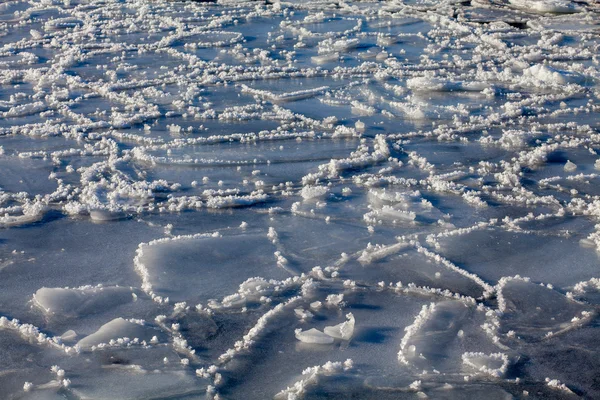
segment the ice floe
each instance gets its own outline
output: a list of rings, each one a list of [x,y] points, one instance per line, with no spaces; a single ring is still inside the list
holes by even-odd
[[[598,4],[588,0],[407,0],[391,2],[269,1],[13,0],[0,3],[0,280],[5,284],[0,292],[0,397],[9,399],[272,398],[539,398],[600,397],[594,380],[600,367],[593,340],[598,336],[600,225],[600,173]]]

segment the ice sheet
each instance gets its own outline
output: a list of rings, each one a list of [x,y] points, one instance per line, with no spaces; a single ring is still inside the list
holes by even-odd
[[[594,1],[538,0],[267,1],[75,0],[11,0],[0,3],[0,393],[1,399],[162,399],[473,398],[599,398],[597,341],[600,300],[600,201],[599,48],[600,9]]]

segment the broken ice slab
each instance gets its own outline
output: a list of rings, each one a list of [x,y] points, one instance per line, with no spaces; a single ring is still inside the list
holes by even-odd
[[[296,330],[295,333],[296,338],[303,343],[312,344],[330,344],[334,342],[334,337],[331,336],[316,329],[312,328],[303,332],[301,329]]]
[[[157,344],[165,341],[166,335],[158,329],[149,325],[144,321],[131,319],[127,320],[119,317],[103,325],[95,332],[81,339],[77,344],[82,350],[93,350],[97,348],[110,347],[114,346],[118,347],[122,346],[126,347],[131,346],[145,346],[153,344]]]
[[[286,270],[278,267],[274,255],[276,248],[267,237],[267,233],[248,232],[244,233],[160,241],[143,248],[139,261],[143,269],[139,269],[149,289],[155,294],[173,302],[185,301],[205,303],[209,299],[220,299],[236,292],[240,284],[250,277],[260,276],[270,279],[284,279],[291,276]]]
[[[576,328],[590,320],[594,314],[593,310],[590,306],[574,301],[546,286],[535,284],[525,280],[505,278],[500,284],[499,299],[500,307],[503,313],[501,319],[501,331],[505,333],[511,332],[508,337],[516,337],[528,341],[536,341],[543,340]]]
[[[121,287],[86,286],[77,288],[40,288],[33,296],[34,304],[40,308],[45,314],[50,315],[77,317],[109,309],[125,303],[134,301],[134,292],[129,288]]]
[[[464,352],[495,353],[500,350],[484,330],[481,325],[486,321],[485,313],[463,303],[459,301],[446,301],[428,306],[424,306],[412,325],[407,329],[400,345],[398,356],[400,362],[418,370],[438,371],[444,373],[455,373],[461,370],[462,361]]]
[[[593,249],[581,247],[579,241],[585,236],[573,237],[557,235],[540,237],[541,232],[508,232],[496,229],[476,231],[453,237],[443,238],[440,242],[442,247],[440,253],[452,261],[461,265],[468,271],[476,274],[490,283],[496,282],[504,276],[513,276],[517,274],[531,278],[533,281],[552,284],[558,287],[565,288],[595,276],[597,270],[598,256]],[[561,228],[560,224],[552,224],[555,232]],[[564,229],[569,229],[567,223]]]

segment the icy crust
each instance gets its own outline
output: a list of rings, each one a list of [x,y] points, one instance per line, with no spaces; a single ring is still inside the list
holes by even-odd
[[[582,10],[574,2],[567,0],[535,0],[531,1],[517,0],[509,0],[509,4],[517,8],[542,13],[576,13]]]
[[[332,337],[337,339],[350,340],[353,335],[355,327],[355,319],[353,313],[346,314],[347,321],[334,326],[328,326],[324,328],[324,333]]]
[[[498,308],[501,313],[501,330],[505,332],[511,337],[521,338],[525,340],[544,340],[564,333],[587,323],[596,315],[596,311],[592,308],[569,298],[553,290],[551,285],[547,286],[533,284],[528,279],[517,276],[512,278],[503,278],[498,285]],[[525,297],[520,295],[524,290],[530,294]]]
[[[40,331],[39,328],[31,324],[23,323],[17,319],[10,319],[3,316],[0,319],[0,329],[6,330],[10,330],[19,334],[24,340],[44,346],[47,346],[59,349],[63,351],[67,354],[79,353],[82,350],[77,346],[68,346],[63,343],[62,342],[60,337],[52,337]]]
[[[134,293],[130,288],[112,287],[101,286],[86,286],[78,288],[40,288],[33,296],[33,302],[38,307],[47,315],[55,315],[75,317],[92,313],[101,310],[105,310],[134,300]]]
[[[350,340],[354,332],[355,323],[355,319],[352,313],[347,314],[347,321],[333,326],[326,326],[322,332],[314,328],[304,331],[302,329],[298,329],[295,331],[295,335],[298,340],[304,343],[315,344],[329,344],[333,343],[335,339]]]
[[[565,85],[571,83],[577,83],[582,81],[582,77],[578,74],[574,73],[569,73],[564,71],[560,71],[547,66],[538,64],[524,70],[523,73],[524,77],[531,80],[534,85]]]
[[[265,331],[269,322],[274,319],[280,314],[285,311],[285,309],[300,301],[301,298],[297,296],[290,299],[284,303],[280,303],[260,317],[255,326],[250,329],[243,337],[243,338],[235,343],[234,347],[229,349],[224,354],[220,355],[218,360],[222,364],[229,362],[240,353],[247,352],[255,342]],[[202,374],[198,370],[197,373]]]
[[[291,101],[295,101],[313,97],[326,92],[330,89],[328,86],[324,86],[316,88],[278,94],[274,93],[264,90],[254,89],[243,84],[242,83],[241,88],[243,93],[246,93],[278,103]]]
[[[314,328],[304,331],[300,329],[296,330],[295,334],[297,339],[303,343],[314,344],[330,344],[334,342],[334,338],[333,337]]]
[[[164,340],[164,335],[158,330],[146,325],[144,321],[140,320],[117,318],[103,325],[95,332],[89,335],[77,342],[77,346],[83,350],[94,350],[110,346],[128,346],[135,345],[146,346],[152,344],[156,344]]]
[[[447,80],[432,78],[419,77],[406,80],[406,86],[414,92],[427,91],[439,92],[470,91],[480,92],[489,88],[488,84],[481,82],[455,82]]]
[[[217,236],[220,234],[217,233],[213,234],[206,234],[184,235],[172,238],[157,239],[148,243],[141,243],[138,247],[134,261],[136,271],[140,276],[142,283],[141,288],[155,301],[159,303],[168,302],[170,299],[159,296],[153,291],[153,287],[149,270],[143,262],[142,259],[144,254],[144,250],[149,247],[158,245],[163,243],[167,243],[175,241],[185,241],[208,237]]]
[[[509,363],[508,355],[501,353],[497,353],[487,354],[479,352],[479,353],[470,352],[462,354],[462,361],[465,366],[472,368],[481,373],[489,375],[498,378],[502,377],[506,373]]]
[[[88,378],[78,386],[72,388],[73,394],[85,398],[104,399],[109,400],[117,397],[134,399],[139,398],[151,398],[156,396],[156,392],[160,391],[165,396],[177,397],[194,396],[202,396],[206,391],[206,383],[200,381],[188,371],[182,370],[165,371],[155,370],[146,370],[138,365],[132,365],[119,368],[115,368],[107,373],[106,371],[98,376]]]
[[[466,368],[463,372],[469,375],[482,373],[491,377],[500,378],[505,374],[509,361],[507,355],[497,351],[509,349],[501,343],[494,327],[498,323],[492,311],[480,306],[474,308],[467,304],[455,301],[446,301],[438,303],[432,303],[428,306],[424,306],[416,318],[414,323],[405,328],[406,332],[401,342],[398,357],[400,363],[416,369],[423,368],[431,368],[439,373],[456,373],[460,368],[455,364],[458,359],[462,359],[462,363]],[[473,347],[480,350],[473,353]],[[484,354],[487,350],[492,355]]]
[[[323,365],[308,368],[302,372],[303,378],[294,384],[293,386],[286,389],[277,394],[274,398],[277,400],[283,399],[290,400],[301,398],[309,386],[317,384],[320,376],[324,375],[329,376],[339,374],[345,371],[351,370],[353,367],[353,360],[349,359],[343,362],[332,362],[330,361]]]
[[[178,302],[194,300],[216,305],[216,300],[224,298],[222,306],[231,306],[240,301],[256,301],[275,286],[263,279],[248,280],[258,275],[264,275],[282,278],[290,277],[285,259],[269,239],[275,236],[264,233],[221,234],[213,233],[177,236],[140,244],[135,260],[136,270],[143,280],[142,289],[158,303],[167,303],[171,300]],[[172,279],[173,274],[177,277],[182,273],[188,276],[186,285]],[[233,296],[227,296],[240,286],[239,294],[245,297],[237,299]],[[235,251],[236,245],[243,241],[249,248],[240,247]],[[172,258],[179,259],[179,263],[172,265],[167,261]],[[221,281],[222,274],[229,277],[226,282]],[[219,273],[212,271],[219,265]]]
[[[403,326],[413,318],[403,307],[414,310],[416,304],[422,304],[421,298],[396,294],[392,291],[363,292],[358,289],[346,289],[342,295],[322,297],[318,290],[311,295],[295,301],[290,307],[282,308],[272,320],[253,345],[253,351],[231,360],[227,368],[231,372],[235,371],[235,376],[246,378],[239,386],[232,388],[227,385],[227,377],[222,384],[222,395],[228,394],[234,397],[255,389],[264,397],[270,397],[286,386],[278,382],[297,382],[299,373],[312,365],[324,363],[331,358],[335,359],[360,356],[365,374],[375,373],[383,368],[390,368],[390,372],[397,370],[395,357],[387,353],[386,346],[379,342],[371,343],[362,336],[372,331],[372,327],[379,326],[382,333],[396,331],[390,327]],[[340,308],[351,308],[355,321],[353,336],[349,340],[337,339],[330,343],[306,343],[297,340],[296,333],[289,325],[301,327],[302,333],[314,329],[322,332],[340,320]],[[273,381],[259,384],[255,380],[268,370],[272,370]],[[388,311],[397,310],[396,320],[388,320]],[[301,319],[298,309],[304,309],[303,316],[309,312],[315,316]],[[371,308],[359,308],[365,300],[367,305],[379,306]],[[353,310],[353,304],[358,306]],[[295,341],[290,343],[290,338]]]
[[[590,1],[546,0],[507,0],[370,2],[292,1],[251,2],[222,0],[215,3],[130,0],[115,2],[88,0],[26,2],[18,0],[0,3],[0,279],[6,283],[0,296],[3,363],[0,378],[5,398],[308,398],[387,397],[476,398],[600,396],[591,372],[578,373],[584,360],[593,365],[599,354],[592,347],[600,295],[597,267],[600,231],[598,99],[598,6]],[[129,235],[124,224],[141,224],[146,232],[105,249],[83,229],[59,231],[66,226],[114,227],[110,234]],[[101,282],[103,264],[118,272]],[[32,242],[42,255],[29,255]]]

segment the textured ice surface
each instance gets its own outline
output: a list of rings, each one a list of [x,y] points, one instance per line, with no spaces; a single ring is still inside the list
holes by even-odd
[[[600,6],[592,0],[508,0],[290,1],[7,0],[0,5],[0,399],[212,399],[583,398],[599,398],[600,216],[600,37]]]
[[[224,297],[236,292],[240,284],[250,278],[258,276],[280,279],[288,278],[290,274],[284,269],[285,265],[278,266],[275,254],[277,248],[269,239],[266,232],[253,233],[171,240],[142,247],[142,254],[139,261],[148,275],[146,279],[155,294],[175,302],[187,301],[196,304],[200,302],[205,303],[210,299],[220,300]],[[187,277],[182,281],[181,276]]]
[[[112,308],[121,304],[133,301],[134,295],[130,289],[117,287],[83,287],[74,289],[56,288],[40,288],[33,296],[33,302],[46,314],[53,315],[57,314],[77,317],[78,316]]]
[[[87,350],[96,346],[111,345],[127,345],[131,343],[138,344],[138,342],[143,345],[146,343],[154,342],[159,343],[158,337],[155,338],[157,332],[158,334],[162,333],[149,327],[142,321],[132,320],[126,320],[122,318],[117,318],[102,326],[99,330],[80,340],[77,344],[82,350]]]

